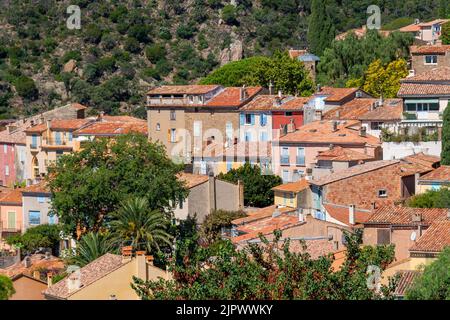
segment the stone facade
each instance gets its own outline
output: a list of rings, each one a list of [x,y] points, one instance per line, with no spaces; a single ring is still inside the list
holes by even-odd
[[[411,57],[411,69],[414,70],[416,76],[427,71],[429,71],[435,68],[442,67],[450,67],[450,52],[446,51],[448,52],[437,54],[412,54]],[[435,64],[426,64],[425,59],[427,55],[437,56],[437,63]]]

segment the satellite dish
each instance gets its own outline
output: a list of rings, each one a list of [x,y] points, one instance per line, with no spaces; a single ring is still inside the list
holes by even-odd
[[[417,237],[417,235],[415,231],[412,232],[410,237],[411,241],[415,241]]]

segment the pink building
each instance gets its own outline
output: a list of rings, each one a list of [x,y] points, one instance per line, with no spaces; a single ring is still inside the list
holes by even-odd
[[[22,189],[14,189],[3,192],[0,198],[0,234],[3,238],[5,235],[19,233],[22,229]]]
[[[311,176],[313,172],[320,172],[320,169],[337,171],[339,164],[331,163],[334,168],[328,168],[326,161],[318,162],[318,155],[323,152],[335,147],[340,147],[347,150],[351,153],[351,158],[349,161],[342,161],[342,170],[359,163],[352,163],[351,159],[363,160],[370,158],[374,160],[382,158],[381,144],[379,139],[367,134],[364,127],[362,127],[358,121],[344,121],[340,123],[336,121],[316,121],[305,125],[294,131],[280,137],[278,141],[273,143],[272,160],[274,171],[277,175],[281,176],[284,182],[290,182],[297,181],[304,176]],[[307,168],[312,170],[307,175]],[[358,153],[360,157],[356,156]]]
[[[22,167],[25,161],[24,149],[25,147],[25,135],[22,128],[18,128],[13,126],[8,126],[4,131],[0,132],[0,185],[12,187],[16,181],[23,179],[22,172],[23,172]]]

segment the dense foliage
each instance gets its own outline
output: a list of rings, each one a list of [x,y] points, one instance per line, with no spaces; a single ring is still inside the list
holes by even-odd
[[[406,294],[406,298],[412,300],[450,300],[450,272],[449,268],[450,264],[450,247],[446,247],[439,255],[438,258],[429,265],[424,268],[423,274],[416,279]]]
[[[447,187],[443,187],[438,190],[429,190],[424,193],[416,195],[412,197],[408,200],[408,206],[414,207],[425,208],[450,208],[450,191]]]
[[[400,87],[400,79],[404,78],[408,75],[407,62],[403,59],[395,60],[385,65],[384,66],[380,59],[377,59],[370,64],[365,72],[363,77],[359,79],[352,79],[347,82],[347,87],[362,87],[363,90],[375,97],[391,98],[395,98]]]
[[[271,189],[276,186],[282,184],[282,179],[276,175],[266,175],[262,174],[261,169],[258,165],[253,165],[249,163],[245,163],[244,165],[236,169],[232,169],[225,174],[221,173],[218,177],[220,179],[231,182],[236,183],[240,180],[244,186],[244,204],[248,206],[265,207],[273,204],[273,192]]]
[[[268,87],[272,84],[274,92],[280,90],[286,94],[297,94],[303,96],[309,96],[313,91],[313,83],[309,75],[302,62],[290,58],[287,52],[276,51],[271,58],[263,57],[254,57],[231,63],[224,66],[214,71],[200,82],[203,84],[221,84],[225,86],[233,86],[248,85]]]
[[[116,211],[123,200],[136,196],[147,198],[150,210],[157,210],[170,216],[173,206],[186,197],[187,191],[184,185],[175,176],[182,168],[174,163],[167,157],[163,146],[149,142],[146,136],[138,134],[121,135],[114,140],[104,139],[98,139],[84,145],[81,151],[68,155],[62,156],[58,162],[49,170],[48,181],[52,194],[52,207],[57,214],[61,223],[67,228],[69,232],[76,233],[78,237],[85,232],[99,230],[105,223],[111,219],[111,213]]]
[[[443,115],[442,139],[441,161],[442,166],[443,165],[450,165],[450,110],[449,105],[445,109]]]
[[[236,219],[241,218],[246,216],[245,212],[241,211],[214,210],[208,215],[206,217],[201,226],[200,231],[200,235],[202,239],[206,242],[211,244],[219,240],[220,240],[222,228],[231,228],[231,221]]]
[[[6,300],[12,296],[15,292],[12,281],[9,277],[0,274],[0,300]]]
[[[118,244],[113,241],[109,233],[89,232],[82,236],[80,240],[77,244],[75,255],[68,257],[68,263],[77,265],[82,267],[102,256],[107,253],[118,253],[119,249]]]
[[[311,14],[309,18],[309,23],[307,36],[308,40],[309,47],[311,52],[317,55],[322,55],[325,49],[329,47],[335,36],[335,28],[331,17],[334,13],[333,11],[335,8],[329,5],[334,1],[326,0],[312,0],[311,7]]]
[[[440,38],[442,40],[442,44],[447,45],[449,45],[450,43],[450,22],[448,22],[442,25],[442,30]]]
[[[42,224],[44,225],[41,225],[29,228],[24,234],[14,235],[7,238],[6,241],[9,245],[13,245],[22,249],[22,253],[32,253],[36,252],[40,248],[52,248],[52,254],[57,255],[59,251],[60,231],[60,227],[57,225]]]
[[[400,58],[407,59],[409,54],[409,47],[412,43],[413,39],[411,35],[403,33],[395,32],[386,37],[381,36],[379,33],[373,30],[369,30],[365,36],[359,39],[352,33],[347,36],[344,40],[337,41],[333,41],[330,47],[325,50],[318,65],[318,83],[344,86],[348,80],[361,79],[371,63],[378,59],[380,60],[382,65],[386,65],[391,62]]]
[[[224,241],[215,246],[201,247],[189,238],[186,243],[179,240],[176,253],[169,263],[169,270],[175,275],[173,280],[160,280],[144,282],[142,279],[134,278],[133,287],[142,299],[184,299],[188,300],[209,299],[237,300],[300,299],[371,299],[390,298],[396,282],[392,280],[388,286],[382,286],[379,292],[368,287],[367,282],[367,270],[369,265],[378,266],[382,271],[394,258],[394,250],[392,246],[360,247],[362,232],[346,236],[348,243],[347,258],[339,270],[332,269],[333,259],[332,255],[313,260],[307,252],[294,253],[289,251],[290,240],[280,240],[281,232],[276,230],[273,242],[261,237],[263,244],[250,244],[238,252],[230,241]]]

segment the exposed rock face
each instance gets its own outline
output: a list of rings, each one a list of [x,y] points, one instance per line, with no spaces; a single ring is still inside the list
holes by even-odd
[[[243,53],[243,46],[242,41],[239,40],[235,40],[229,47],[222,50],[220,54],[219,61],[220,59],[220,64],[223,65],[229,62],[236,61],[242,59]]]
[[[70,60],[65,64],[63,68],[63,72],[70,73],[74,71],[76,67],[76,60],[72,59]]]

